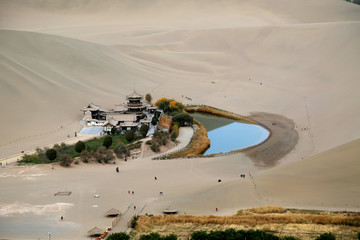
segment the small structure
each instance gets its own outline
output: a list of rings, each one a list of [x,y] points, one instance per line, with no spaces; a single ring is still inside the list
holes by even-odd
[[[103,230],[99,228],[95,227],[93,228],[88,231],[88,235],[90,236],[97,237],[95,236],[100,236],[102,234]]]
[[[168,207],[164,209],[163,208],[163,213],[166,214],[175,214],[179,211],[173,208],[172,209],[170,205],[169,207]]]
[[[71,195],[72,192],[70,191],[65,191],[61,192],[58,192],[53,195],[57,196],[67,196]]]
[[[111,217],[115,217],[119,215],[121,215],[120,211],[114,208],[111,209],[106,212],[106,216]]]

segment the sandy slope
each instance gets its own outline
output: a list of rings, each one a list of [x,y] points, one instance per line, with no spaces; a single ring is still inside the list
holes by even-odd
[[[330,208],[359,208],[354,201],[359,198],[358,179],[355,166],[358,153],[355,149],[360,135],[359,67],[360,59],[360,7],[341,0],[304,0],[204,1],[116,1],[110,0],[100,1],[14,1],[0,0],[0,158],[64,139],[80,129],[81,115],[79,109],[91,101],[106,107],[123,102],[126,95],[135,89],[142,94],[150,92],[155,99],[163,96],[175,98],[186,103],[199,103],[211,105],[239,113],[266,112],[283,115],[294,121],[299,137],[297,146],[280,161],[292,164],[256,175],[255,182],[259,190],[255,191],[251,182],[241,185],[233,178],[239,171],[253,169],[247,158],[242,155],[213,159],[153,163],[145,160],[146,165],[129,163],[123,181],[131,178],[144,193],[136,201],[141,204],[156,197],[149,187],[141,184],[158,170],[170,178],[180,169],[181,174],[162,187],[174,194],[150,205],[148,211],[158,213],[166,204],[175,203],[182,210],[198,214],[211,212],[216,202],[227,213],[253,205],[276,203],[296,206]],[[40,191],[39,186],[29,183],[29,189],[50,195],[60,176],[65,176],[69,184],[79,181],[75,188],[78,192],[72,203],[87,205],[76,210],[80,214],[73,222],[83,223],[82,231],[96,223],[94,219],[89,222],[82,221],[93,216],[90,211],[93,199],[87,198],[100,189],[104,192],[111,190],[92,178],[98,170],[94,165],[82,168],[78,167],[69,171],[61,170],[53,176],[46,170],[45,180],[51,182]],[[42,199],[30,192],[19,198],[29,199],[30,204],[53,204],[52,200]],[[119,193],[111,193],[96,214],[101,213],[112,204],[111,199],[126,199]],[[8,192],[24,183],[7,178],[5,185]],[[107,177],[103,181],[113,182],[116,176],[107,176],[110,166],[99,171]],[[2,199],[3,203],[11,203],[20,196],[13,193]],[[213,180],[219,177],[229,180],[223,186],[213,185]],[[289,194],[290,183],[297,184],[299,191]],[[315,175],[312,171],[320,170],[322,165],[326,165],[324,175]],[[348,164],[340,164],[334,157],[340,154]],[[121,182],[122,193],[132,187]],[[278,184],[289,182],[281,189],[267,183]],[[302,181],[291,176],[309,175]],[[328,180],[336,170],[339,177]],[[239,190],[250,196],[244,200]],[[123,201],[121,208],[126,208],[129,202]],[[312,196],[307,200],[309,184]],[[138,178],[132,178],[135,171],[139,171]],[[339,189],[340,195],[334,195],[334,189]],[[192,177],[199,181],[192,186]],[[203,204],[210,197],[215,201]],[[191,96],[192,102],[181,96]],[[347,173],[353,173],[352,177],[346,178]],[[300,158],[314,156],[304,160]]]
[[[277,168],[265,171],[254,178],[257,185],[257,190],[260,194],[264,202],[274,205],[297,206],[311,208],[322,208],[326,207],[330,208],[351,209],[359,209],[359,197],[360,187],[358,183],[360,180],[360,164],[359,160],[360,154],[360,140],[356,140],[330,150],[296,162],[281,166]]]

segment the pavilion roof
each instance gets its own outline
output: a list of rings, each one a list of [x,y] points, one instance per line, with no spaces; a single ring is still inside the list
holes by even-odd
[[[114,208],[112,208],[106,212],[106,215],[119,215],[120,213],[120,211]]]
[[[151,121],[149,119],[145,118],[143,119],[141,119],[140,122],[143,123],[150,123]]]
[[[97,235],[101,234],[103,230],[97,227],[95,227],[91,229],[88,231],[89,236],[90,235]]]
[[[120,104],[118,105],[114,105],[114,111],[117,112],[122,112],[127,111],[127,106],[124,104]]]
[[[111,114],[113,115],[109,116],[109,119],[112,118],[117,121],[124,122],[131,122],[136,121],[136,114]]]
[[[134,89],[134,92],[126,96],[127,99],[132,98],[143,98],[143,95],[138,94]]]
[[[132,122],[123,122],[125,123],[120,123],[120,126],[123,127],[135,127],[139,124]]]
[[[112,118],[108,118],[110,119],[106,120],[103,126],[109,125],[114,126],[116,126],[118,123],[119,122],[115,120]]]

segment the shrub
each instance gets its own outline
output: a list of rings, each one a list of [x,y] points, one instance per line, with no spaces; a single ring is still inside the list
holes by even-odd
[[[151,142],[153,141],[149,140],[145,142],[145,144],[150,145],[153,143]]]
[[[57,151],[54,149],[48,149],[46,152],[46,154],[47,158],[51,161],[55,160],[57,156]]]
[[[86,151],[82,151],[80,155],[80,159],[85,163],[89,163],[87,162],[91,161],[92,156],[90,152]]]
[[[111,130],[111,134],[114,135],[117,133],[117,128],[115,127],[114,126]]]
[[[140,128],[140,135],[141,133],[142,137],[145,137],[147,135],[149,128],[149,126],[145,124],[142,124]]]
[[[69,167],[73,161],[73,158],[72,158],[65,154],[63,154],[60,156],[60,160],[59,161],[61,166],[65,167]]]
[[[80,153],[85,150],[86,147],[84,142],[80,141],[78,141],[75,146],[75,151],[79,153]]]
[[[160,146],[157,142],[153,141],[150,147],[150,149],[154,152],[159,152],[160,150]]]
[[[112,144],[112,137],[110,136],[106,136],[103,141],[103,146],[106,146],[104,147],[109,148]]]
[[[166,145],[166,144],[169,139],[170,138],[169,133],[161,131],[156,131],[154,134],[153,141],[154,141],[161,145]]]
[[[48,158],[46,155],[46,151],[49,149],[47,148],[42,149],[38,147],[37,147],[35,151],[36,151],[36,155],[38,155],[41,160],[41,161],[45,162],[49,159]]]
[[[130,226],[131,228],[135,228],[137,224],[137,222],[138,216],[134,216],[131,221]]]
[[[240,240],[251,239],[272,240],[279,240],[280,238],[272,234],[270,234],[260,230],[239,230],[237,231],[233,229],[228,229],[224,231],[212,231],[208,233],[205,231],[199,231],[195,232],[191,235],[191,239],[194,240],[210,240],[215,239],[213,240],[222,239],[235,239]]]
[[[123,156],[124,154],[128,154],[128,151],[126,147],[123,143],[121,143],[115,147],[114,150],[115,153],[118,158],[124,157]]]
[[[172,132],[176,132],[176,138],[179,134],[179,125],[180,124],[177,123],[173,124],[172,131]]]
[[[112,151],[110,150],[106,150],[105,154],[103,158],[104,162],[107,163],[115,158]]]
[[[79,164],[79,161],[77,160],[73,163],[77,165]]]
[[[58,150],[56,151],[61,150],[61,146],[58,144],[54,144],[53,149]]]
[[[320,236],[315,239],[317,240],[336,240],[336,239],[335,235],[330,232],[326,233],[324,233],[320,235]]]
[[[26,154],[22,156],[22,159],[20,163],[18,164],[39,164],[43,163],[43,162],[39,156],[35,154]]]
[[[123,232],[118,232],[120,233],[113,233],[109,235],[106,239],[109,240],[130,240],[130,236],[127,234]]]
[[[134,140],[135,136],[134,131],[133,130],[129,130],[127,131],[125,136],[127,141],[130,142]]]
[[[171,139],[174,143],[177,137],[176,133],[174,130],[171,134]]]
[[[172,120],[180,125],[180,126],[191,125],[193,124],[193,117],[191,115],[184,113],[179,113],[174,116]]]

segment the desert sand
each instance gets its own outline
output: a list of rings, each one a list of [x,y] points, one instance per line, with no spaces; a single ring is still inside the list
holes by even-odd
[[[147,202],[144,212],[159,214],[164,207],[171,205],[183,212],[197,214],[214,214],[215,206],[220,209],[219,214],[233,214],[237,209],[260,205],[278,205],[312,208],[348,209],[359,210],[360,187],[356,184],[360,180],[358,142],[360,134],[359,68],[360,58],[360,6],[340,0],[306,0],[204,1],[112,1],[14,1],[0,0],[0,133],[0,159],[3,160],[21,152],[67,140],[80,130],[81,108],[92,101],[106,108],[125,101],[125,96],[134,90],[141,93],[151,93],[153,98],[170,97],[187,104],[206,104],[245,115],[256,114],[264,112],[283,116],[291,121],[298,134],[297,144],[269,169],[259,169],[255,162],[244,154],[208,159],[183,159],[168,161],[152,161],[148,158],[140,158],[126,163],[119,163],[122,172],[116,176],[114,166],[81,165],[66,169],[48,166],[1,168],[1,221],[16,225],[17,218],[23,221],[37,209],[42,209],[50,226],[58,226],[60,213],[65,216],[56,239],[83,239],[87,230],[95,226],[104,228],[110,223],[102,214],[113,206],[124,212],[131,203],[137,204],[137,212]],[[12,231],[1,229],[0,237],[33,239],[36,233],[29,237],[14,227]],[[54,192],[67,189],[74,193],[68,197],[54,198]],[[248,173],[253,172],[253,179],[242,180],[238,178],[240,172]],[[49,231],[40,223],[43,232],[38,234],[43,237]],[[127,190],[137,190],[134,197],[127,195]],[[14,213],[13,209],[28,209],[23,213]],[[152,182],[155,174],[160,177],[158,182]],[[160,198],[158,193],[162,189],[166,194]],[[131,215],[135,210],[129,209],[125,216]],[[100,198],[93,199],[93,194],[100,194]],[[224,179],[220,186],[217,182],[218,178]]]

